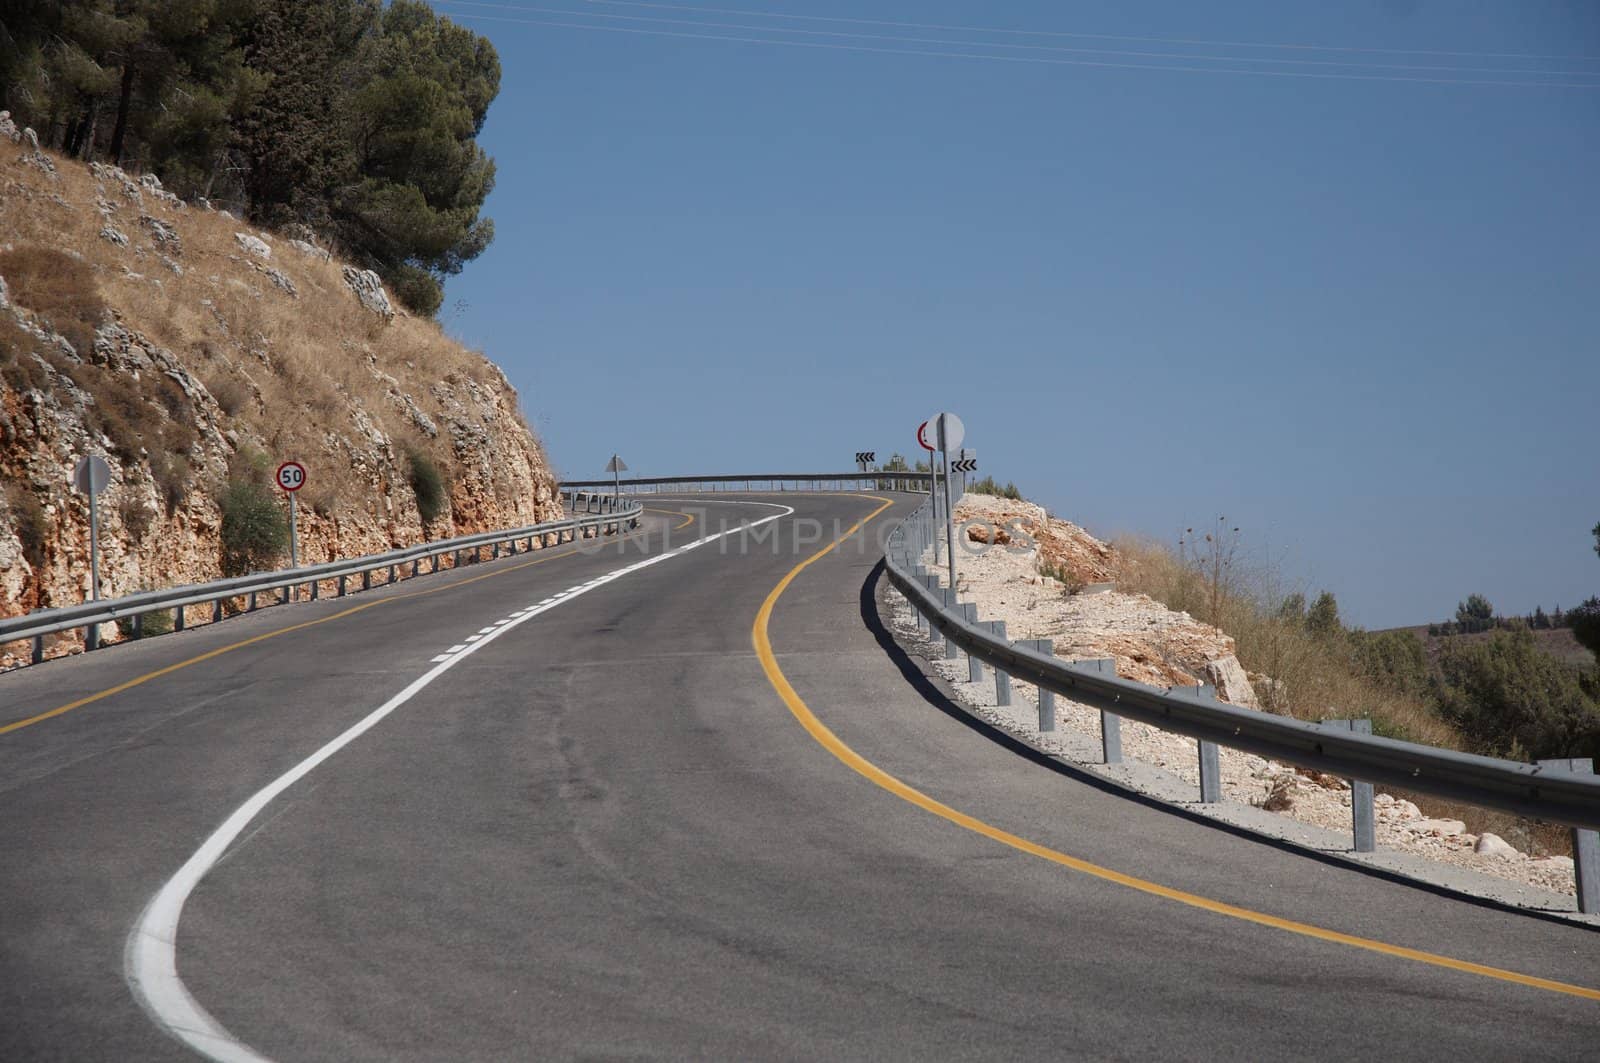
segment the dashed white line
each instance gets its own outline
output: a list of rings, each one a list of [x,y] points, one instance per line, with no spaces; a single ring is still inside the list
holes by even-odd
[[[235,1037],[210,1015],[191,994],[177,973],[176,948],[178,924],[185,904],[193,890],[256,816],[284,791],[406,703],[447,670],[522,623],[594,587],[667,560],[704,543],[740,533],[793,513],[793,508],[771,503],[748,503],[782,510],[771,516],[698,539],[686,545],[636,562],[524,611],[520,616],[435,658],[436,664],[404,689],[249,798],[206,838],[202,845],[154,895],[131,930],[125,949],[125,976],[135,998],[160,1028],[207,1058],[232,1063],[262,1063],[268,1058]]]

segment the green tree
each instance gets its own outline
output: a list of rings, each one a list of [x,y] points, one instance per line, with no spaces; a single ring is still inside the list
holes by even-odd
[[[1600,597],[1591,597],[1578,607],[1567,612],[1567,623],[1578,642],[1600,658]]]
[[[1541,651],[1530,631],[1496,631],[1487,640],[1479,642],[1447,641],[1440,655],[1439,701],[1442,713],[1466,734],[1480,752],[1502,756],[1518,748],[1533,758],[1600,755],[1600,706],[1586,687],[1585,673]]]
[[[1285,597],[1279,604],[1277,611],[1278,618],[1304,624],[1306,616],[1306,603],[1305,594],[1298,592],[1293,592]]]
[[[1331,592],[1323,591],[1312,604],[1307,612],[1305,622],[1307,630],[1317,637],[1328,637],[1338,634],[1343,630],[1339,615],[1336,598]]]
[[[1350,631],[1351,647],[1357,673],[1378,683],[1388,690],[1414,697],[1424,697],[1430,692],[1432,681],[1427,656],[1421,640],[1410,630],[1401,629],[1376,633]]]
[[[1459,631],[1464,634],[1486,631],[1494,625],[1494,609],[1491,603],[1481,594],[1471,594],[1465,601],[1458,603],[1455,616]]]

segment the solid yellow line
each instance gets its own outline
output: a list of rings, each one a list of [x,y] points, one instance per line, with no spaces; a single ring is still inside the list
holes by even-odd
[[[1600,1001],[1600,990],[1528,975],[1326,929],[1204,897],[1110,869],[1025,839],[943,804],[877,767],[844,743],[813,714],[788,681],[777,662],[768,633],[768,623],[778,599],[799,574],[892,505],[892,500],[862,495],[883,503],[837,539],[790,570],[769,594],[758,611],[752,630],[752,642],[767,678],[794,717],[820,745],[846,765],[884,790],[945,820],[1020,851],[1115,884],[1220,915],[1324,941],[1548,991]]]
[[[150,672],[93,694],[27,718],[0,726],[0,736],[24,728],[115,695],[164,676],[245,647],[286,634],[338,620],[377,606],[457,589],[486,579],[498,577],[530,567],[583,552],[583,548],[575,548],[561,553],[542,557],[438,587],[399,594],[361,604],[325,617],[288,626],[242,640]],[[667,510],[651,510],[686,517],[672,530],[679,530],[696,519],[689,515]],[[615,540],[618,544],[648,532],[635,532]]]

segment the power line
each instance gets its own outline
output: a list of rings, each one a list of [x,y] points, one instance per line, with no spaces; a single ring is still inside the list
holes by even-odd
[[[801,21],[815,21],[958,32],[970,32],[1206,46],[1349,52],[1379,54],[1584,61],[1600,61],[1600,56],[1535,54],[1334,46],[1293,43],[1269,43],[1104,34],[1093,33],[975,26],[958,26],[872,19],[767,12],[632,0],[576,0],[582,3]]]
[[[992,61],[1018,64],[1090,67],[1133,70],[1332,80],[1425,83],[1475,86],[1600,89],[1600,83],[1579,83],[1424,77],[1393,75],[1324,73],[1320,72],[1198,67],[1169,64],[1144,64],[1082,59],[1067,59],[882,47],[836,43],[708,34],[488,15],[460,11],[455,17],[472,20],[679,39],[691,39],[865,53]],[[442,4],[459,3],[463,0],[434,0]]]
[[[1600,77],[1600,71],[1511,69],[1491,67],[1458,67],[1423,64],[1395,64],[1338,60],[1190,54],[962,40],[950,40],[826,30],[794,29],[688,19],[596,13],[592,15],[574,11],[484,0],[438,0],[444,4],[550,15],[654,23],[691,28],[724,29],[765,33],[797,34],[849,39],[992,49],[1004,49],[1151,59],[1173,59],[1193,61],[1352,68],[1363,69],[1435,71],[1440,72],[1509,75]]]

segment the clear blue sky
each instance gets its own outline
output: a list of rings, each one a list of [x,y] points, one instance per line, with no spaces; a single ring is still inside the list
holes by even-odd
[[[494,40],[505,71],[482,141],[498,162],[495,245],[450,284],[443,316],[452,332],[504,365],[562,474],[594,477],[614,450],[645,474],[845,467],[856,449],[913,454],[915,424],[941,407],[961,414],[982,468],[1092,531],[1163,536],[1223,513],[1294,582],[1335,591],[1347,620],[1377,628],[1444,617],[1475,590],[1509,613],[1600,594],[1600,565],[1587,530],[1600,520],[1600,212],[1600,5],[1583,2],[1412,0],[1049,3],[1042,0],[703,0],[701,7],[1040,31],[1026,36],[724,14],[575,0],[438,1],[435,6]],[[1180,44],[1172,40],[1307,44],[1372,52]],[[1032,57],[1034,63],[888,53],[913,50]],[[829,48],[705,40],[711,35],[804,41]],[[564,28],[540,20],[687,35],[672,36]],[[1161,67],[1257,69],[1272,75],[1190,72]],[[1164,55],[1252,57],[1225,63]]]

